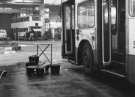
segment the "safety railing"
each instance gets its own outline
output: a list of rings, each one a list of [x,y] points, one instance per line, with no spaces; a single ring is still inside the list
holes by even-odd
[[[50,43],[46,44],[36,44],[37,48],[37,55],[39,58],[43,55],[45,59],[49,62],[50,65],[52,65],[52,46],[54,46]],[[50,59],[46,53],[46,51],[50,46]],[[43,48],[40,46],[42,45],[46,46]],[[40,51],[41,51],[41,52],[40,53]]]

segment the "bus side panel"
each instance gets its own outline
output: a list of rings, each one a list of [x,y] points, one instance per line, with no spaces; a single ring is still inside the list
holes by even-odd
[[[128,59],[127,63],[127,67],[128,71],[127,69],[128,73],[129,81],[130,81],[135,84],[135,36],[134,38],[135,34],[135,26],[134,28],[135,22],[135,18],[131,17],[130,17],[128,21],[129,28],[128,29],[127,33],[129,33],[127,40],[128,38],[128,48],[129,50],[127,58]]]

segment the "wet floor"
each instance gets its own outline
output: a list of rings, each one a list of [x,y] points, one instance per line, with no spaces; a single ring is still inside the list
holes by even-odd
[[[0,80],[0,97],[135,97],[135,95],[134,90],[135,92],[134,86],[133,86],[130,84],[124,79],[120,78],[116,78],[107,74],[102,74],[94,76],[90,76],[89,74],[83,73],[83,69],[72,65],[65,61],[61,61],[59,64],[61,65],[60,75],[49,75],[51,74],[41,76],[31,75],[33,76],[28,76],[26,73],[24,62],[13,66],[1,67],[1,69],[5,69],[7,72],[7,74],[3,76]]]

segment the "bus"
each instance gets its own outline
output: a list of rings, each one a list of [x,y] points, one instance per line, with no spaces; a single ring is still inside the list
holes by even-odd
[[[104,71],[123,77],[127,78],[129,81],[135,84],[135,26],[134,28],[135,22],[135,0],[63,0],[62,3],[62,21],[63,25],[62,42],[62,54],[63,58],[70,60],[76,64],[80,65],[84,65],[85,68],[91,72],[93,72],[96,70],[100,70]]]
[[[28,16],[13,18],[12,20],[11,27],[12,31],[14,34],[15,39],[22,39],[23,40],[27,38],[28,41],[29,37],[25,34],[28,34],[29,36],[29,31],[30,33],[31,29],[33,29],[37,36],[37,38],[40,38],[41,37],[41,33],[42,25],[43,25],[41,19],[41,17],[39,16],[30,15]]]

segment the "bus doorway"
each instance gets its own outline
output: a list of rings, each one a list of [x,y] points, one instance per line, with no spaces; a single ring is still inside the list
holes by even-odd
[[[125,28],[125,0],[103,0],[102,3],[102,55],[103,63],[105,67],[106,68],[113,71],[118,73],[121,74],[125,74],[126,71],[125,66],[126,48],[126,40],[125,33],[126,35]]]
[[[68,58],[74,60],[75,58],[75,21],[74,23],[75,19],[75,7],[74,2],[68,1],[69,2],[65,2],[63,5],[62,9],[63,15],[62,13],[63,17],[62,16],[63,20],[63,37],[64,35],[63,40],[63,45],[62,43],[63,50],[62,48],[63,52],[62,50],[63,54],[62,52],[63,55],[61,56],[66,57],[68,56]]]

